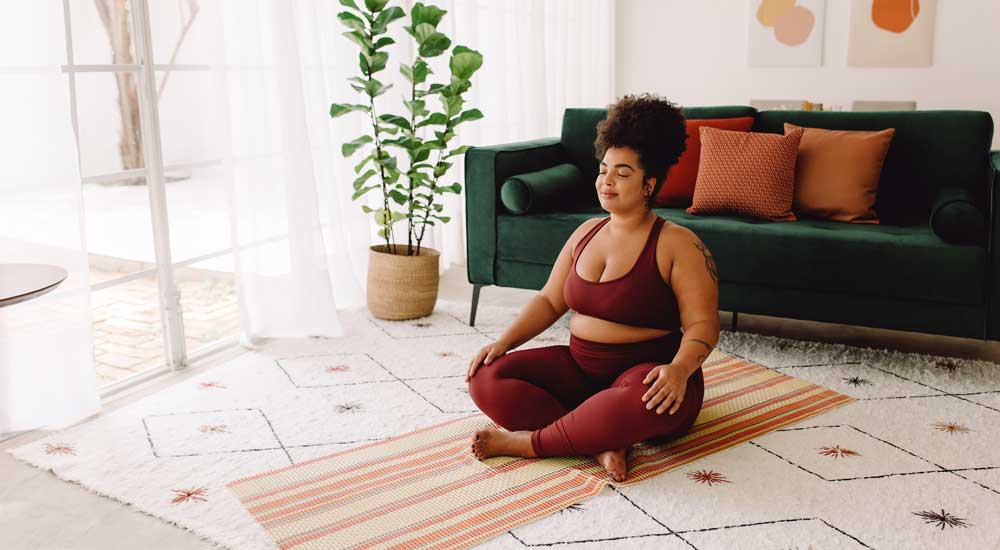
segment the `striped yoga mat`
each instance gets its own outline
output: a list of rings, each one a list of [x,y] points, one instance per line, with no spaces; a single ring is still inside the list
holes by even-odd
[[[427,548],[444,549],[468,547],[598,494],[608,482],[618,486],[636,483],[776,429],[855,401],[852,397],[717,351],[712,356],[721,358],[702,365],[707,386],[702,410],[693,428],[683,436],[660,445],[638,443],[630,453],[628,478],[615,483],[592,457],[579,456],[547,458],[494,457],[481,461],[471,455],[470,438],[477,429],[497,426],[485,415],[478,413],[258,475],[233,481],[229,485],[249,512],[267,530],[280,548]]]

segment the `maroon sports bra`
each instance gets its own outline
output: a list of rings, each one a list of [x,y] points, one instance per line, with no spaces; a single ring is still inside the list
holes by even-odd
[[[578,313],[628,325],[675,330],[680,328],[679,306],[672,288],[661,276],[656,262],[656,246],[664,218],[658,216],[639,256],[631,270],[621,277],[609,281],[593,282],[581,278],[577,273],[576,264],[583,249],[600,229],[610,221],[610,216],[594,226],[577,245],[577,252],[564,286],[564,300],[567,306]]]

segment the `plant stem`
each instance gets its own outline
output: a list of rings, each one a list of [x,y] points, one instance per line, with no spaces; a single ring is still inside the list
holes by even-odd
[[[385,179],[385,168],[381,163],[381,154],[382,150],[377,119],[375,112],[375,107],[374,96],[369,90],[368,94],[370,103],[370,116],[373,125],[376,150],[376,158],[375,160],[379,167],[381,182],[384,208],[383,219],[384,220],[384,213],[389,212],[389,208],[387,190],[387,185]],[[388,252],[395,254],[395,243],[390,243],[389,235],[392,234],[391,227],[391,213],[390,215],[389,222],[385,225],[386,229],[385,234],[386,247]],[[371,68],[370,63],[365,75],[370,83],[372,78]],[[368,38],[371,42],[374,38],[374,34],[369,26]]]
[[[432,208],[434,200],[434,192],[439,176],[435,175],[431,185],[430,201],[428,202],[422,222],[420,235],[417,244],[417,253],[419,256],[420,244],[422,242],[427,223],[427,219]],[[438,151],[438,158],[434,172],[437,173],[437,167],[441,164],[443,160],[442,156],[443,152],[446,147],[446,143],[442,140],[442,147]],[[449,118],[444,130],[443,135],[446,135],[449,131],[451,127],[451,119]]]

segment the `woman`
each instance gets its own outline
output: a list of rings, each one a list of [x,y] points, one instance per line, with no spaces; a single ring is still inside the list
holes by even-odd
[[[654,95],[626,96],[610,107],[607,117],[599,123],[595,149],[601,163],[595,186],[601,205],[611,216],[586,220],[571,235],[560,252],[543,289],[535,295],[501,337],[478,352],[466,373],[470,396],[483,412],[506,430],[482,429],[472,437],[472,452],[480,459],[498,455],[530,457],[592,454],[617,482],[626,479],[627,453],[632,444],[648,439],[658,443],[680,436],[690,430],[703,404],[704,380],[701,365],[718,342],[719,329],[717,269],[709,250],[691,230],[661,218],[651,210],[655,195],[685,147],[685,122],[678,106]],[[569,345],[558,345],[508,352],[545,330],[572,307]]]

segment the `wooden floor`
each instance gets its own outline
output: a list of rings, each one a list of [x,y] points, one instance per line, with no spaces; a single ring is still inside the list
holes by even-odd
[[[110,500],[93,494],[75,485],[61,481],[51,474],[20,463],[4,451],[0,456],[0,548],[6,550],[55,548],[66,549],[149,548],[172,550],[215,548],[194,535]],[[798,339],[834,342],[852,345],[1000,361],[1000,342],[954,338],[740,314],[738,318],[738,330]],[[168,375],[105,403],[104,411],[110,411],[195,375],[242,353],[241,348],[230,348],[181,373]],[[439,298],[471,301],[471,289],[464,266],[456,265],[442,276]],[[484,286],[480,295],[480,304],[500,304],[521,307],[536,291]],[[44,436],[45,432],[30,432],[0,441],[0,449],[12,448]],[[722,311],[723,328],[729,328],[731,313]]]

